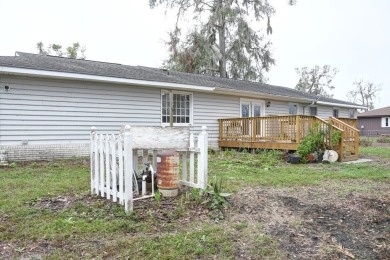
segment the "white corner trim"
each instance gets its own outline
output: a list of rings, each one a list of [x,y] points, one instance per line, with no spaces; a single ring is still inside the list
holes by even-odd
[[[321,101],[316,101],[315,104],[324,105],[333,106],[339,108],[337,107],[353,108],[362,109],[366,109],[366,107],[365,106],[353,105],[344,104],[340,103],[336,103]]]
[[[132,79],[120,78],[103,76],[91,75],[75,73],[62,72],[30,69],[9,67],[0,66],[0,74],[20,75],[31,76],[35,76],[51,78],[60,78],[82,80],[102,82],[106,82],[126,84],[164,88],[180,89],[193,90],[210,91],[214,91],[216,89],[213,87],[200,86],[174,83],[152,81]]]

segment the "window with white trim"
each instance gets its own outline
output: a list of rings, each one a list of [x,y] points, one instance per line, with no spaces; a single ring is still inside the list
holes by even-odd
[[[173,117],[173,125],[180,126],[186,126],[191,125],[192,121],[192,93],[183,92],[179,92],[171,91],[173,92],[166,91],[162,91],[161,98],[161,123],[164,125],[170,125],[170,114],[171,108],[170,99],[171,94],[173,99],[172,105]]]
[[[294,115],[298,114],[298,104],[294,103],[289,103],[288,110],[288,111],[290,115]]]
[[[382,117],[382,122],[381,127],[390,127],[390,117]]]
[[[309,107],[309,112],[311,116],[317,116],[317,107]]]

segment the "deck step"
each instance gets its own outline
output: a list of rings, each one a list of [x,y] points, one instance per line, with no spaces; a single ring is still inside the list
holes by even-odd
[[[344,162],[357,160],[359,159],[358,156],[354,155],[349,155],[347,156],[343,156],[341,161]]]

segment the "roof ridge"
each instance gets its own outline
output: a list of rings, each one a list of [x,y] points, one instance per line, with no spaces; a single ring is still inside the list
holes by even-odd
[[[98,63],[109,64],[127,66],[133,66],[131,65],[124,65],[120,63],[109,62],[103,61],[92,60],[86,59],[78,59],[61,56],[52,55],[48,54],[44,54],[32,53],[16,51],[15,54],[23,54],[20,56],[16,56],[19,57],[23,57],[23,55],[29,55],[39,57],[45,57],[57,59],[61,59],[73,61],[91,62]],[[8,57],[12,57],[10,56],[5,56]]]

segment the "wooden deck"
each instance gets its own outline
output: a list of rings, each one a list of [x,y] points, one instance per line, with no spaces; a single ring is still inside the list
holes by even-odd
[[[219,147],[224,148],[268,149],[296,150],[300,142],[309,132],[317,122],[319,129],[327,133],[325,143],[327,147],[331,147],[339,152],[340,161],[354,160],[358,158],[359,131],[352,125],[356,125],[356,119],[343,119],[337,119],[332,117],[327,121],[314,116],[298,115],[290,115],[286,116],[275,116],[259,117],[219,119]],[[336,145],[331,145],[331,137],[336,131],[340,131],[342,135],[340,142]]]

